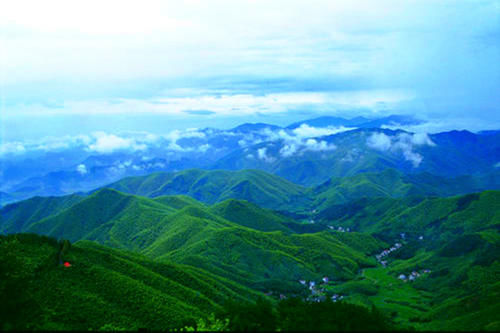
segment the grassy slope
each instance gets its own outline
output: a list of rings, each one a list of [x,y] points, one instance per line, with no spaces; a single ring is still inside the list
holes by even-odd
[[[240,225],[262,231],[271,231],[282,230],[280,231],[290,232],[290,229],[284,226],[285,223],[294,221],[288,218],[278,215],[269,210],[263,209],[249,202],[241,200],[230,199],[212,206],[210,210],[215,214]]]
[[[0,220],[0,232],[7,233],[13,233],[20,232],[24,226],[61,211],[84,199],[84,197],[77,195],[68,195],[70,196],[58,197],[35,197],[19,202],[8,205],[1,209]]]
[[[337,286],[336,291],[349,294],[350,301],[375,304],[388,313],[395,312],[398,320],[403,323],[411,321],[419,328],[427,329],[460,328],[472,329],[495,328],[494,313],[498,312],[498,275],[500,208],[500,191],[491,191],[447,198],[365,198],[320,210],[317,216],[317,223],[349,226],[356,230],[370,233],[323,233],[300,235],[288,235],[280,231],[264,232],[254,229],[271,230],[280,226],[282,217],[243,201],[231,200],[207,207],[187,197],[163,196],[152,199],[123,194],[112,190],[101,190],[65,209],[65,204],[55,205],[57,214],[44,218],[30,229],[40,231],[49,230],[56,235],[84,235],[105,244],[139,250],[150,257],[201,267],[217,276],[262,290],[280,284],[284,289],[293,288],[292,282],[300,278],[316,279],[322,275],[328,275],[337,280],[356,278],[359,269],[365,267],[363,274],[354,280]],[[370,268],[375,262],[366,256],[380,250],[382,244],[368,234],[373,235],[392,243],[402,231],[407,234],[407,244],[390,262],[389,269]],[[395,184],[392,194],[419,193],[389,173],[377,181],[377,187],[373,187],[375,182],[361,182],[360,188],[367,185],[377,193]],[[433,274],[419,280],[411,286],[396,279],[399,274],[425,268],[432,268]],[[16,225],[16,212],[11,207],[9,223]],[[423,241],[416,240],[419,235],[425,236]]]
[[[256,298],[256,294],[249,289],[196,268],[168,263],[158,263],[137,254],[109,248],[86,241],[74,244],[64,258],[73,264],[67,268],[57,264],[58,244],[54,239],[28,234],[19,234],[0,237],[1,274],[7,274],[11,281],[16,281],[15,288],[8,291],[19,300],[28,295],[33,306],[23,320],[32,322],[32,328],[47,329],[99,329],[105,325],[132,330],[142,327],[154,329],[166,329],[170,327],[181,327],[189,320],[204,316],[217,309],[226,297],[243,300]],[[7,277],[3,276],[0,287],[5,287]]]
[[[333,291],[350,294],[350,301],[376,305],[389,314],[395,312],[399,322],[410,322],[420,329],[474,330],[487,329],[498,329],[499,321],[494,319],[500,308],[499,298],[500,290],[498,279],[500,272],[500,235],[498,231],[500,226],[500,191],[486,191],[481,193],[447,198],[434,198],[411,202],[407,200],[382,199],[372,200],[372,205],[351,204],[340,214],[341,218],[334,223],[349,225],[359,230],[372,232],[387,240],[399,238],[399,232],[406,232],[405,246],[390,256],[388,268],[366,269],[363,275],[356,280],[335,287]],[[431,269],[431,273],[420,278],[414,283],[405,283],[397,279],[398,274],[406,274],[424,269]],[[423,236],[422,240],[417,239],[419,235]]]
[[[463,176],[449,179],[432,175],[427,173],[406,174],[395,169],[383,169],[379,170],[375,168],[372,172],[366,172],[372,169],[341,178],[333,178],[315,187],[307,188],[297,185],[277,176],[262,171],[254,170],[227,171],[221,170],[207,171],[196,169],[187,170],[174,173],[155,173],[147,176],[137,177],[129,177],[109,185],[109,187],[128,193],[151,197],[166,195],[184,194],[206,203],[211,204],[223,201],[227,199],[240,199],[249,201],[263,207],[285,211],[307,213],[314,209],[325,209],[333,205],[344,203],[364,197],[390,197],[397,198],[413,196],[448,196],[475,192],[487,189],[500,189],[500,172],[477,176]],[[300,166],[293,169],[299,178]],[[307,165],[303,165],[306,169],[310,172]]]
[[[304,195],[306,189],[281,178],[265,172],[256,170],[226,171],[222,170],[206,171],[193,169],[174,173],[155,173],[147,176],[126,178],[107,186],[121,191],[151,197],[156,197],[162,195],[170,195],[185,194],[205,203],[211,204],[229,199],[243,199],[267,208],[280,208],[284,209],[299,202],[303,204],[308,200]]]
[[[492,173],[487,175],[475,176],[463,176],[449,179],[432,175],[427,173],[411,174],[406,175],[401,172],[394,169],[388,169],[377,173],[362,173],[350,177],[338,178],[333,178],[311,190],[311,195],[314,199],[314,205],[316,209],[325,209],[333,205],[348,202],[355,199],[366,197],[370,198],[379,197],[387,197],[398,198],[416,196],[437,196],[441,197],[450,196],[480,191],[484,189],[500,189],[500,173]]]
[[[293,281],[303,277],[318,277],[323,274],[345,279],[353,276],[360,267],[374,265],[373,259],[368,258],[367,254],[383,246],[369,237],[358,235],[364,241],[341,240],[327,232],[309,235],[295,235],[283,225],[289,219],[245,201],[228,200],[212,207],[205,206],[185,197],[160,197],[153,199],[126,194],[110,189],[101,189],[71,207],[24,227],[23,231],[34,232],[69,239],[73,241],[85,239],[118,248],[138,251],[152,258],[173,259],[177,262],[198,265],[216,274],[234,279],[251,286],[265,279]]]
[[[323,274],[339,279],[345,279],[352,278],[361,267],[373,266],[375,262],[366,255],[381,248],[381,244],[368,235],[365,242],[357,242],[351,240],[343,241],[329,232],[288,236],[278,231],[265,233],[251,229],[231,227],[213,230],[198,241],[176,249],[160,257],[199,266],[245,284],[250,285],[266,279],[280,281],[284,283],[304,279],[319,279]]]

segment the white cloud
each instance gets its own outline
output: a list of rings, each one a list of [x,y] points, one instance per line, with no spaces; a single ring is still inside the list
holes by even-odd
[[[88,171],[85,164],[79,164],[76,169],[76,171],[82,175],[84,175],[88,173]]]
[[[23,154],[26,150],[25,146],[20,142],[8,142],[0,145],[0,153],[1,155],[6,154]]]
[[[144,150],[148,147],[144,144],[137,143],[134,139],[128,138],[124,138],[117,136],[113,134],[108,134],[104,132],[96,132],[92,134],[96,139],[96,141],[88,146],[88,151],[93,151],[104,154],[113,152],[117,150]]]
[[[403,156],[404,156],[406,160],[411,162],[415,168],[418,167],[423,159],[423,157],[419,154],[414,152],[410,149],[406,149],[404,150],[403,151]]]
[[[268,163],[271,163],[275,161],[276,160],[274,157],[270,156],[267,155],[267,147],[262,147],[264,148],[260,148],[257,150],[258,156],[258,158]]]
[[[209,110],[219,114],[234,115],[233,107],[239,109],[238,114],[284,112],[293,108],[319,107],[323,110],[338,110],[343,106],[387,110],[401,102],[410,102],[418,112],[430,108],[451,111],[450,102],[468,109],[475,101],[484,104],[474,108],[476,115],[489,109],[494,117],[498,100],[495,96],[499,76],[497,36],[499,7],[497,0],[473,1],[330,1],[317,1],[313,6],[306,1],[217,1],[211,4],[200,1],[84,1],[27,1],[17,0],[3,3],[0,13],[0,28],[2,35],[1,63],[5,63],[4,84],[23,100],[30,83],[37,82],[31,89],[44,96],[44,101],[57,98],[67,101],[61,108],[43,107],[44,103],[7,107],[6,112],[16,115],[20,112],[50,114],[158,113],[179,114],[184,110]],[[245,94],[230,84],[242,79],[252,81],[280,78],[295,80],[332,78],[333,83],[317,83],[318,96],[312,93],[300,94],[305,85],[287,82],[279,87],[289,94]],[[143,95],[160,96],[146,100],[123,99],[118,103],[96,99],[107,91],[119,92],[120,97],[131,91],[130,86],[136,86]],[[386,87],[412,87],[412,91],[401,94],[397,92],[365,91],[373,86]],[[178,88],[162,92],[157,91],[158,78]],[[344,83],[352,90],[329,94],[323,92]],[[82,90],[89,95],[84,102],[71,102],[70,96],[80,95]],[[209,83],[213,77],[226,77],[230,83]],[[201,89],[217,91],[221,96],[199,93]],[[179,90],[190,90],[183,97],[176,99]],[[126,82],[123,90],[117,83]],[[448,59],[446,64],[435,59]]]
[[[210,145],[208,144],[204,144],[200,146],[196,149],[200,152],[205,153],[210,147]]]
[[[319,128],[310,126],[306,124],[302,124],[301,126],[293,130],[293,134],[301,138],[307,138],[323,136],[331,135],[346,131],[352,130],[356,128],[347,128],[343,126],[337,127],[330,126],[328,127],[323,127]]]
[[[417,146],[421,146],[425,145],[430,146],[435,146],[435,143],[430,139],[426,133],[410,134],[406,133],[402,133],[392,137],[387,135],[384,133],[374,133],[366,139],[367,146],[373,149],[384,151],[400,152],[406,160],[412,163],[414,167],[418,167],[423,160],[423,156],[413,150]]]
[[[206,134],[200,131],[196,128],[190,128],[185,130],[174,130],[163,136],[166,140],[170,141],[168,145],[168,149],[173,150],[179,152],[184,152],[195,151],[204,152],[210,147],[207,143],[202,145],[197,148],[189,147],[182,147],[176,142],[181,139],[188,138],[197,138],[202,139],[206,138]]]
[[[413,144],[418,145],[424,145],[435,146],[435,144],[429,137],[427,133],[416,133],[412,135],[411,136],[411,140]]]
[[[317,128],[304,124],[293,130],[286,130],[282,129],[275,131],[266,128],[259,133],[264,136],[266,141],[283,141],[283,145],[280,151],[280,155],[285,158],[290,157],[296,154],[301,154],[305,151],[330,151],[336,149],[335,144],[330,144],[323,140],[311,139],[313,137],[329,135],[349,130],[351,129],[343,127],[339,127],[335,128],[331,127],[323,128]]]
[[[294,143],[287,143],[289,144],[285,144],[280,150],[280,153],[282,157],[289,157],[293,155],[297,152],[297,145]]]
[[[177,116],[186,116],[185,111],[197,109],[209,110],[214,114],[206,117],[213,117],[218,115],[229,116],[247,116],[259,113],[273,114],[286,113],[291,109],[306,108],[334,109],[339,108],[363,108],[378,109],[381,103],[387,106],[414,99],[410,92],[395,90],[391,91],[371,90],[359,90],[355,92],[303,92],[299,91],[264,94],[224,94],[216,96],[212,94],[202,95],[196,93],[192,96],[186,97],[162,97],[145,99],[117,98],[110,100],[95,100],[89,99],[82,101],[65,100],[60,107],[56,108],[38,104],[21,104],[15,105],[15,116],[22,116],[45,115],[49,116],[66,115],[92,115],[146,114],[165,114]]]
[[[198,131],[199,130],[195,128],[191,128],[183,131],[179,130],[174,130],[163,136],[165,138],[175,143],[176,142],[180,139],[185,138],[205,138],[206,134],[202,132]]]
[[[305,143],[305,149],[303,150],[318,151],[326,151],[335,150],[337,147],[333,144],[329,144],[325,141],[324,140],[318,141],[314,139],[308,139]]]
[[[372,148],[377,150],[386,151],[390,149],[391,147],[391,138],[385,134],[383,133],[373,133],[367,140],[367,145]]]

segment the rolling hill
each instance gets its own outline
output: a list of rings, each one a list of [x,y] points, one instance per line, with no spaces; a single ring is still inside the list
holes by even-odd
[[[219,309],[226,299],[247,300],[256,298],[258,294],[242,286],[194,267],[164,262],[159,263],[138,254],[104,247],[93,242],[84,241],[73,244],[64,254],[64,259],[72,264],[69,268],[58,263],[58,256],[61,246],[55,239],[31,234],[16,234],[8,236],[0,236],[0,289],[7,298],[3,298],[1,316],[2,329],[85,330],[106,330],[125,329],[132,330],[141,328],[158,329],[180,328]]]
[[[244,299],[254,298],[259,291],[301,295],[308,291],[297,280],[318,281],[325,275],[333,281],[322,287],[328,296],[341,295],[350,303],[376,307],[402,327],[413,326],[419,330],[454,329],[496,329],[499,324],[494,318],[499,309],[498,298],[500,204],[500,191],[488,191],[448,197],[428,197],[420,195],[436,189],[436,178],[419,175],[405,175],[393,169],[382,173],[359,175],[323,184],[316,195],[329,192],[346,193],[353,197],[372,188],[375,197],[363,197],[318,208],[312,215],[317,226],[323,226],[325,232],[297,233],[290,225],[298,222],[244,200],[229,199],[211,205],[203,204],[188,196],[165,195],[149,198],[105,188],[84,197],[79,196],[36,198],[3,207],[0,211],[2,232],[35,232],[76,241],[64,260],[70,261],[72,271],[58,265],[56,257],[58,246],[56,241],[33,235],[10,235],[1,237],[0,272],[16,278],[11,283],[24,285],[21,289],[0,284],[1,288],[12,290],[12,299],[21,302],[22,308],[34,313],[32,326],[47,329],[80,328],[91,323],[95,328],[126,327],[179,327],[217,310],[226,297]],[[386,256],[384,266],[374,256],[397,242],[403,245]],[[410,272],[419,272],[419,277],[413,282],[400,280],[401,275],[409,276]],[[440,194],[455,190],[453,182],[448,185],[444,182]],[[177,308],[167,316],[160,316],[166,306]],[[349,227],[351,232],[332,231],[328,227]],[[117,285],[126,286],[127,293],[118,297]],[[473,177],[462,183],[475,185],[482,183]],[[66,319],[72,312],[78,312],[77,321]],[[353,188],[352,192],[340,192],[342,185]],[[106,315],[99,312],[101,308],[111,309]],[[42,283],[48,288],[34,288]]]
[[[325,209],[329,206],[344,203],[364,197],[386,197],[399,198],[411,196],[438,196],[443,197],[476,192],[486,190],[493,190],[500,189],[500,171],[496,170],[486,174],[476,175],[467,175],[449,178],[433,175],[426,172],[422,173],[406,174],[396,169],[389,168],[379,172],[366,172],[345,177],[334,177],[314,187],[302,187],[277,176],[261,171],[254,170],[234,171],[208,171],[195,169],[183,171],[176,173],[156,173],[146,176],[126,178],[106,186],[128,193],[152,197],[156,197],[165,193],[171,195],[187,195],[208,204],[212,204],[229,199],[239,199],[248,201],[263,207],[281,211],[286,214],[295,213],[307,216],[313,210]]]
[[[363,269],[356,279],[330,287],[330,292],[346,295],[350,302],[357,304],[375,305],[388,315],[392,315],[396,322],[413,326],[418,330],[496,330],[500,325],[494,314],[500,310],[498,300],[500,290],[498,282],[500,250],[500,191],[485,191],[483,192],[445,198],[414,197],[402,198],[364,198],[347,203],[331,206],[317,214],[317,223],[347,228],[369,234],[390,244],[400,243],[400,248],[391,247],[390,253],[383,256],[383,264],[376,267]],[[413,273],[412,280],[407,278]]]
[[[306,189],[274,175],[258,170],[248,170],[232,171],[218,170],[208,171],[196,169],[192,169],[173,173],[154,173],[147,176],[126,178],[106,186],[123,192],[152,197],[157,197],[163,195],[176,195],[180,194],[187,195],[199,201],[209,204],[223,201],[227,199],[240,199],[249,201],[263,207],[272,209],[289,207],[306,203],[308,198],[304,196]]]
[[[496,171],[488,174],[473,176],[468,175],[451,178],[447,178],[433,175],[429,173],[405,174],[395,169],[388,169],[376,173],[368,172],[348,177],[340,178],[333,178],[322,184],[311,189],[310,195],[314,200],[313,206],[318,210],[334,205],[344,203],[365,197],[370,198],[380,197],[399,198],[415,196],[433,196],[444,197],[476,192],[487,190],[495,190],[500,189],[500,172]]]
[[[352,228],[358,231],[373,233],[383,238],[390,237],[396,237],[403,232],[409,237],[415,238],[421,235],[428,238],[446,241],[446,234],[459,234],[497,228],[500,226],[500,191],[485,191],[483,192],[445,198],[405,198],[401,199],[385,198],[365,198],[345,204],[331,206],[317,214],[317,219],[322,223],[333,223]]]
[[[202,267],[215,274],[231,278],[248,286],[253,286],[267,279],[290,282],[302,277],[318,278],[324,273],[340,279],[351,278],[360,267],[374,265],[373,258],[367,257],[384,245],[371,237],[360,235],[351,235],[365,239],[366,246],[360,246],[360,242],[345,242],[329,232],[297,235],[286,226],[290,219],[245,201],[231,199],[209,207],[199,203],[192,204],[193,200],[186,197],[161,196],[153,199],[127,194],[108,188],[98,191],[62,210],[55,210],[54,214],[22,224],[15,218],[14,209],[7,205],[1,212],[7,210],[11,216],[2,230],[8,231],[11,225],[20,226],[13,232],[32,232],[75,241],[90,240],[112,247],[136,251],[153,259],[173,261]],[[62,197],[60,201],[67,201],[67,197]]]

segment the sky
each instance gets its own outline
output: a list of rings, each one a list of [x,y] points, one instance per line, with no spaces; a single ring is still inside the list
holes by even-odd
[[[322,115],[375,117],[392,114],[411,114],[427,120],[434,131],[451,126],[473,130],[500,129],[500,0],[468,0],[247,1],[233,0],[146,1],[28,1],[19,0],[0,2],[0,141],[24,140],[47,136],[85,134],[97,131],[115,132],[136,130],[160,133],[178,128],[209,127],[229,128],[245,122],[265,122],[281,125]]]

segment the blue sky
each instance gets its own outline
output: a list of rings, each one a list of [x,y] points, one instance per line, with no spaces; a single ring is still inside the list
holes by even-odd
[[[474,130],[500,127],[500,0],[478,0],[286,1],[177,1],[18,1],[0,4],[1,131],[3,140],[19,140],[50,135],[82,134],[93,131],[114,131],[133,130],[160,132],[178,128],[214,126],[227,128],[243,122],[265,121],[282,125],[298,120],[325,114],[352,117],[359,115],[374,116],[396,113],[410,113],[439,124]]]

